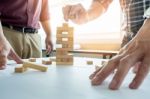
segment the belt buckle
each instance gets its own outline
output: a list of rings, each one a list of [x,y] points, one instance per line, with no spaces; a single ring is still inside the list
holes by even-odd
[[[13,26],[11,25],[8,26],[10,27],[8,28],[13,29]]]
[[[25,33],[25,27],[23,27],[22,30],[23,33]]]

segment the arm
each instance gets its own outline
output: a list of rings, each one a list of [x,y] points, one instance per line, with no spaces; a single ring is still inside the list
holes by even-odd
[[[22,63],[22,61],[19,57],[14,51],[8,42],[3,33],[1,23],[0,24],[0,70],[5,68],[7,61],[7,57],[8,57],[15,60],[17,63]]]
[[[51,28],[49,20],[41,22],[43,28],[46,34],[45,45],[46,43],[46,51],[48,55],[53,49],[52,39],[50,38],[52,38],[51,35],[51,30],[50,26]]]
[[[81,4],[73,5],[68,5],[63,8],[64,19],[67,21],[70,19],[71,20],[75,23],[78,24],[82,24],[95,19],[101,15],[105,12],[107,11],[109,4],[113,1],[111,0],[93,0],[93,1],[89,9],[88,8],[87,12]]]
[[[49,8],[48,4],[48,0],[42,0],[42,8],[40,17],[40,21],[44,30],[46,34],[46,38],[45,41],[47,54],[48,54],[52,51],[53,47],[51,37],[51,30],[50,19]]]
[[[137,89],[142,83],[148,74],[150,69],[150,32],[150,28],[149,30],[150,24],[150,19],[146,19],[143,25],[140,29],[135,37],[125,46],[120,50],[119,54],[114,57],[108,61],[108,62],[102,69],[97,71],[93,74],[92,74],[91,78],[93,86],[94,85],[98,85],[102,83],[116,68],[117,71],[114,76],[112,81],[111,82],[109,86],[109,88],[114,90],[118,89],[121,85],[124,79],[128,73],[131,68],[136,66],[136,75],[134,79],[131,82],[129,86],[132,89]]]
[[[110,3],[113,1],[111,0],[93,0],[92,4],[91,5],[91,6],[87,12],[88,14],[89,21],[97,18],[107,11],[108,8]]]

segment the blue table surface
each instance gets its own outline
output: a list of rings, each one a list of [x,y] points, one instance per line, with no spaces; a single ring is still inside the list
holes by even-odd
[[[103,60],[99,59],[93,58],[76,57],[75,59],[74,57],[74,65],[72,66],[56,66],[54,62],[52,65],[48,66],[48,72],[41,72],[34,70],[29,70],[24,73],[18,74],[20,73],[14,73],[14,69],[17,65],[13,63],[10,62],[5,70],[0,71],[0,99],[131,99],[129,98],[136,99],[146,99],[150,97],[150,88],[148,87],[150,83],[150,76],[147,77],[147,78],[141,87],[137,90],[132,90],[128,88],[128,85],[131,81],[134,76],[131,71],[130,73],[129,73],[119,91],[112,91],[108,89],[108,85],[113,76],[113,74],[100,86],[92,86],[88,77],[94,70],[94,66],[95,64],[99,64]],[[94,61],[94,65],[87,65],[86,62],[88,60],[92,60]],[[40,64],[41,59],[38,59],[38,63]]]

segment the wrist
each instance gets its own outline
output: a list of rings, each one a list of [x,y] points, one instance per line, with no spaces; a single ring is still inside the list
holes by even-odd
[[[105,10],[106,10],[100,2],[99,0],[94,0],[90,8],[87,12],[88,17],[88,21],[94,20],[95,19],[105,12]]]
[[[51,37],[51,33],[46,33],[46,37],[52,38]]]
[[[146,19],[144,22],[143,26],[142,26],[138,32],[137,37],[143,39],[149,39],[150,37],[150,28],[149,30],[150,24],[150,19]]]
[[[51,39],[51,35],[46,35],[46,39]]]

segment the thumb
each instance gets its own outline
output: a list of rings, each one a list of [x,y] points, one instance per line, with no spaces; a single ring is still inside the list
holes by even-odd
[[[17,64],[22,64],[23,62],[21,58],[17,55],[13,49],[10,49],[10,54],[9,52],[8,58],[10,58],[17,62]]]

